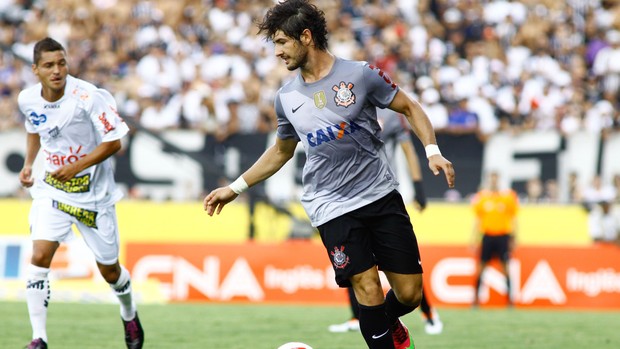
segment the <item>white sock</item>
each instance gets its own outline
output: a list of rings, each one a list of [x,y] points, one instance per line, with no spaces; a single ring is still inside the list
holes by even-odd
[[[120,310],[121,316],[123,320],[128,321],[134,319],[136,311],[136,306],[132,299],[132,294],[130,274],[129,273],[124,266],[121,266],[121,273],[119,278],[115,284],[109,284],[118,298],[120,303]]]
[[[33,339],[41,338],[47,343],[46,325],[48,305],[50,297],[50,290],[48,276],[50,269],[36,266],[31,264],[28,268],[28,278],[26,290],[26,297],[30,320],[33,332]]]

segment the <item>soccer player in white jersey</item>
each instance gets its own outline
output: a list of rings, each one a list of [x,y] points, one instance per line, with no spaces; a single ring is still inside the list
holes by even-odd
[[[120,302],[120,314],[124,325],[126,346],[130,349],[142,348],[144,336],[133,299],[129,272],[119,264],[119,235],[115,207],[122,194],[115,184],[113,169],[109,158],[121,148],[121,138],[127,134],[129,128],[116,112],[116,103],[110,93],[87,82],[68,75],[68,61],[65,49],[61,44],[49,37],[35,43],[32,71],[39,78],[39,83],[22,91],[18,97],[19,108],[26,118],[27,144],[26,158],[19,177],[22,186],[31,188],[33,200],[29,218],[33,251],[27,274],[26,298],[34,337],[27,349],[47,348],[47,336],[46,325],[48,304],[51,294],[48,277],[52,260],[60,242],[72,236],[72,225],[76,225],[93,254],[102,276],[110,285]],[[44,162],[41,173],[33,177],[32,166],[40,149]]]
[[[213,190],[204,198],[204,208],[209,215],[219,214],[224,207],[246,189],[271,176],[293,157],[297,143],[301,142],[307,155],[303,171],[303,190],[301,202],[313,225],[317,227],[335,272],[337,284],[342,287],[352,286],[360,308],[360,331],[370,349],[400,349],[413,347],[408,331],[399,317],[412,311],[419,305],[422,294],[422,267],[417,242],[403,199],[396,190],[398,183],[389,163],[383,143],[379,137],[380,127],[377,121],[376,108],[389,108],[404,115],[425,147],[430,169],[436,176],[443,170],[449,187],[454,187],[454,171],[451,163],[441,155],[431,123],[419,104],[398,88],[385,73],[365,62],[349,61],[333,56],[327,49],[327,31],[324,13],[306,0],[287,0],[279,3],[268,10],[258,29],[275,44],[275,55],[283,60],[290,72],[299,69],[299,74],[279,90],[274,101],[278,122],[276,142],[246,171],[230,185]],[[384,295],[378,269],[386,273],[391,289]]]

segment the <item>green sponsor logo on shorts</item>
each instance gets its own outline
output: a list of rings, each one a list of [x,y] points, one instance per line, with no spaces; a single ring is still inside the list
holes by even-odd
[[[74,217],[79,221],[89,227],[93,228],[97,228],[96,222],[97,212],[88,210],[63,203],[53,200],[52,203],[55,208],[70,215]]]
[[[81,193],[88,192],[90,185],[90,174],[86,174],[82,176],[75,177],[64,183],[52,177],[51,173],[46,172],[44,182],[57,189],[69,193]]]

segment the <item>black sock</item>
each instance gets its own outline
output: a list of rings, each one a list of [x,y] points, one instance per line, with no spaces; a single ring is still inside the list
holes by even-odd
[[[347,290],[349,298],[350,305],[353,317],[353,318],[358,319],[359,319],[359,305],[355,296],[355,295],[354,291],[352,287],[348,287]]]
[[[512,301],[511,284],[510,279],[507,275],[506,277],[507,291],[507,298],[509,306],[511,303],[512,305]]]
[[[386,304],[386,311],[390,325],[393,325],[400,317],[413,311],[417,306],[410,306],[402,304],[397,298],[394,293],[392,289],[387,292],[385,304]]]
[[[422,299],[421,298],[420,308],[423,313],[426,317],[426,318],[432,325],[433,321],[432,314],[430,305],[425,294],[425,292],[423,292]]]
[[[394,345],[391,332],[386,313],[386,306],[385,303],[377,306],[369,306],[359,305],[359,312],[360,330],[367,344],[369,349],[394,349]]]
[[[479,293],[482,281],[482,277],[480,276],[479,275],[476,281],[475,290],[474,300],[474,304],[477,304],[478,302]]]

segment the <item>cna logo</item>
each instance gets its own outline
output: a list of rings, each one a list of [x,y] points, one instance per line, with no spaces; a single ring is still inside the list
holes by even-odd
[[[31,112],[31,113],[28,117],[29,120],[33,125],[38,126],[41,124],[46,122],[47,121],[47,117],[45,114],[41,114],[39,115],[34,112]]]
[[[330,126],[324,129],[319,129],[313,132],[307,134],[307,138],[308,144],[312,147],[319,146],[324,143],[342,139],[346,135],[351,134],[362,128],[359,125],[352,121],[350,123],[344,122]]]

